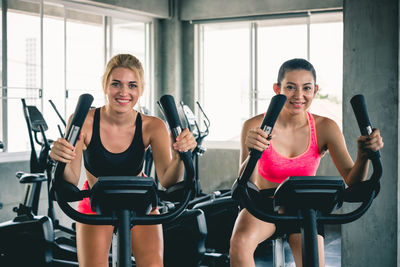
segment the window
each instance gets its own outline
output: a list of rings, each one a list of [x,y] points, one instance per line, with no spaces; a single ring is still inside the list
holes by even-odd
[[[202,70],[204,79],[200,102],[205,112],[211,116],[212,128],[207,139],[216,141],[237,140],[240,135],[241,123],[244,119],[249,117],[249,111],[248,107],[249,97],[249,55],[250,51],[249,40],[250,33],[248,23],[237,23],[233,24],[226,24],[204,25],[204,59],[203,57],[204,66]]]
[[[27,100],[27,104],[42,107],[42,112],[48,126],[48,131],[46,132],[46,136],[51,139],[56,139],[61,136],[56,126],[59,125],[63,131],[64,128],[56,113],[52,108],[48,101],[48,100],[52,100],[60,114],[65,118],[65,77],[65,59],[64,54],[65,50],[64,37],[64,8],[57,6],[52,6],[54,10],[59,10],[59,16],[45,13],[43,17],[43,83],[43,91],[40,106]],[[25,140],[27,137],[26,127],[24,127]],[[10,147],[9,151],[13,151],[13,147]]]
[[[105,64],[103,55],[104,53],[104,35],[103,16],[93,16],[92,20],[83,21],[82,18],[78,20],[67,19],[66,28],[66,87],[67,91],[66,112],[66,116],[70,116],[74,111],[78,99],[81,94],[88,93],[94,96],[94,100],[92,105],[97,107],[104,104],[104,96],[101,82]]]
[[[272,87],[276,81],[279,67],[286,60],[297,57],[308,59],[316,67],[317,77],[317,83],[321,88],[313,103],[311,112],[329,117],[337,122],[341,128],[342,112],[341,108],[342,94],[342,62],[343,30],[342,13],[337,12],[306,15],[288,18],[274,18],[252,22],[241,22],[209,23],[197,25],[198,35],[197,49],[199,70],[197,84],[197,93],[198,99],[206,111],[211,121],[210,133],[206,141],[218,141],[217,147],[224,145],[220,141],[230,141],[239,142],[241,127],[244,121],[252,116],[265,112],[274,93]]]
[[[255,100],[256,105],[255,114],[263,113],[267,110],[270,100],[274,95],[273,88],[273,84],[277,82],[278,69],[283,62],[292,58],[307,58],[307,27],[305,18],[296,18],[294,19],[277,19],[258,22],[257,47],[257,73],[257,87],[254,89],[257,90],[257,96]]]
[[[342,127],[342,91],[343,77],[342,73],[343,67],[343,25],[341,13],[333,13],[331,14],[317,15],[311,16],[310,33],[310,60],[313,64],[317,72],[317,82],[319,86],[319,92],[318,96],[313,103],[311,107],[311,111],[317,114],[325,116],[335,120],[339,127]]]
[[[40,107],[41,76],[40,61],[41,54],[40,49],[41,44],[40,39],[40,19],[37,13],[25,13],[14,11],[9,11],[7,15],[8,52],[7,69],[8,78],[7,82],[8,88],[2,88],[7,94],[2,97],[2,113],[3,130],[1,138],[6,144],[8,151],[22,151],[30,149],[29,140],[25,120],[23,116],[22,109],[21,98],[26,98],[30,105],[36,105]],[[39,10],[37,5],[35,10]]]
[[[2,117],[0,123],[1,128],[0,139],[5,142],[8,152],[30,151],[29,139],[22,111],[21,98],[25,98],[28,105],[35,105],[41,110],[49,128],[46,134],[49,139],[57,139],[60,135],[57,124],[64,130],[60,120],[48,100],[52,100],[60,114],[66,119],[73,113],[78,97],[84,93],[91,93],[94,97],[93,106],[100,106],[104,104],[104,96],[101,82],[106,60],[117,53],[132,53],[140,59],[145,67],[150,64],[148,38],[150,29],[149,22],[135,21],[130,14],[115,11],[109,14],[107,10],[99,8],[92,9],[85,6],[81,8],[76,4],[62,3],[58,1],[30,1],[17,0],[8,2],[7,17],[8,64],[1,69],[7,74],[0,104]],[[146,84],[151,85],[150,79],[151,75],[146,73]],[[107,37],[106,29],[113,33]],[[147,100],[141,105],[145,105],[151,100]]]
[[[120,19],[113,19],[112,22],[112,54],[127,53],[131,54],[137,57],[143,65],[146,84],[145,84],[143,96],[141,97],[138,109],[143,108],[149,112],[153,110],[152,106],[153,98],[152,100],[153,92],[150,75],[151,71],[149,67],[150,64],[148,56],[149,48],[145,49],[149,42],[149,28],[146,24]]]

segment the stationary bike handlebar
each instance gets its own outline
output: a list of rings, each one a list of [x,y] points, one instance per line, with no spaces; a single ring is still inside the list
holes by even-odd
[[[70,206],[69,202],[81,200],[86,197],[90,196],[90,191],[86,190],[80,190],[74,185],[65,181],[63,176],[66,163],[57,162],[54,172],[54,188],[57,201],[61,209],[72,219],[85,224],[104,225],[115,225],[117,222],[117,217],[113,215],[90,215],[79,212]],[[179,154],[185,166],[185,177],[186,189],[182,200],[176,208],[159,215],[140,215],[132,213],[130,219],[132,224],[139,225],[144,225],[161,224],[174,218],[183,212],[189,202],[193,189],[194,168],[191,158],[190,152],[186,152]],[[93,97],[89,94],[82,94],[79,99],[71,123],[66,132],[66,138],[72,145],[76,144],[83,124],[93,101]],[[177,115],[175,103],[173,97],[169,95],[165,95],[160,100],[166,111],[166,115],[171,129],[181,128],[179,118],[175,114]],[[173,131],[174,139],[178,135]]]
[[[351,222],[362,216],[368,209],[379,191],[380,185],[380,179],[382,175],[382,165],[379,151],[372,152],[368,154],[373,166],[373,172],[368,180],[356,184],[348,187],[344,192],[340,201],[349,202],[356,202],[361,204],[358,208],[348,213],[342,214],[318,214],[317,219],[320,223],[329,224],[342,224]],[[256,203],[251,197],[249,193],[250,177],[258,160],[263,152],[252,150],[251,149],[248,162],[242,174],[236,181],[232,189],[232,196],[236,199],[254,216],[261,220],[274,223],[285,222],[292,222],[299,221],[303,219],[300,215],[279,214],[274,211],[266,212],[257,207]],[[351,103],[356,116],[360,130],[363,135],[369,135],[372,131],[367,112],[364,97],[361,95],[356,95],[351,99]],[[277,95],[272,99],[266,117],[270,114],[278,116],[286,99]],[[272,129],[277,118],[271,118],[268,129]],[[265,117],[261,128],[266,130],[265,123],[266,119]],[[273,99],[279,96],[282,100],[278,100]]]

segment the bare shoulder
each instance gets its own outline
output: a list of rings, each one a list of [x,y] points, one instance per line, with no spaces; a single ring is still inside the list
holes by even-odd
[[[312,114],[314,118],[315,124],[317,129],[317,133],[319,131],[340,131],[340,129],[336,122],[333,120],[327,117],[322,116],[314,114]]]
[[[144,143],[146,147],[155,141],[166,137],[169,138],[167,124],[161,119],[157,117],[153,116],[145,115],[141,114],[142,116],[142,134]]]
[[[148,131],[156,131],[164,128],[165,130],[166,126],[166,123],[158,117],[146,115],[141,114],[142,118],[143,126],[143,130]]]
[[[314,119],[315,121],[317,137],[319,146],[324,147],[331,143],[334,143],[338,141],[343,139],[343,135],[339,127],[335,121],[327,117],[317,115],[313,114]]]
[[[264,118],[264,114],[260,114],[246,120],[243,125],[243,128],[250,129],[248,128],[258,127],[260,126]]]
[[[88,112],[88,113],[82,126],[82,131],[86,131],[88,129],[92,130],[91,129],[92,124],[93,126],[94,115],[95,109],[90,109]],[[69,128],[69,126],[71,122],[73,117],[74,117],[74,113],[69,116],[67,124]]]

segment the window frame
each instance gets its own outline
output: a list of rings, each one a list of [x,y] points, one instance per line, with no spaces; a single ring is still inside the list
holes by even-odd
[[[8,1],[2,1],[0,6],[2,17],[2,85],[2,94],[0,98],[2,102],[2,127],[0,127],[2,132],[2,140],[5,148],[0,154],[0,162],[9,162],[29,160],[30,154],[30,149],[27,151],[9,152],[8,143],[8,126],[9,124],[7,111],[8,105],[7,93],[9,88],[7,78],[7,16],[8,12],[25,12],[39,17],[40,21],[40,85],[38,89],[39,93],[38,99],[41,103],[37,106],[43,113],[44,99],[43,94],[44,90],[43,83],[43,24],[44,16],[52,12],[52,15],[64,20],[64,48],[66,40],[66,25],[69,19],[67,10],[73,12],[74,18],[79,20],[79,14],[88,14],[93,17],[102,17],[102,23],[104,44],[103,55],[98,55],[104,58],[104,65],[113,54],[111,45],[112,41],[112,23],[107,23],[112,17],[116,17],[138,23],[144,23],[144,61],[144,65],[146,69],[146,89],[148,96],[145,100],[147,106],[153,102],[148,98],[154,96],[154,92],[153,81],[154,77],[153,62],[153,33],[154,29],[153,24],[153,17],[140,15],[132,12],[109,9],[89,4],[70,2],[59,0],[31,0],[27,1],[23,0],[17,0],[8,5]],[[67,93],[66,76],[64,82],[64,103],[68,98]],[[64,76],[66,71],[66,56],[67,50],[64,49]],[[149,105],[150,112],[154,112],[154,105]],[[63,114],[65,118],[70,114]],[[52,10],[49,6],[55,7]],[[67,106],[65,103],[65,113]]]
[[[195,56],[195,84],[194,88],[196,100],[200,102],[204,101],[204,66],[204,25],[211,23],[213,24],[245,21],[249,22],[250,32],[249,40],[250,44],[250,74],[249,109],[251,117],[256,115],[258,107],[258,68],[257,64],[259,48],[257,44],[258,36],[258,28],[265,23],[270,24],[275,24],[286,19],[305,19],[307,30],[307,55],[306,59],[310,61],[310,38],[310,32],[311,24],[316,23],[321,23],[335,22],[339,21],[343,22],[343,9],[325,11],[311,11],[286,14],[278,14],[239,18],[215,19],[192,21],[195,25],[195,38],[194,42]],[[240,141],[222,141],[204,140],[205,145],[209,148],[216,149],[236,149],[240,148]],[[199,114],[196,106],[196,114]],[[325,18],[319,15],[326,15]],[[313,20],[314,16],[318,19]]]

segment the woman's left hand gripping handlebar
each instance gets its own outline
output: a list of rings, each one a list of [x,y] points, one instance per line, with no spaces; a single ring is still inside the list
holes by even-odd
[[[186,128],[180,133],[173,144],[173,147],[174,151],[181,152],[192,151],[196,148],[197,144],[196,140],[194,137],[192,132],[190,132],[188,128]]]
[[[384,144],[383,139],[380,133],[380,129],[375,128],[370,135],[366,136],[360,136],[357,138],[358,150],[363,155],[367,156],[369,150],[375,152],[383,148]]]

